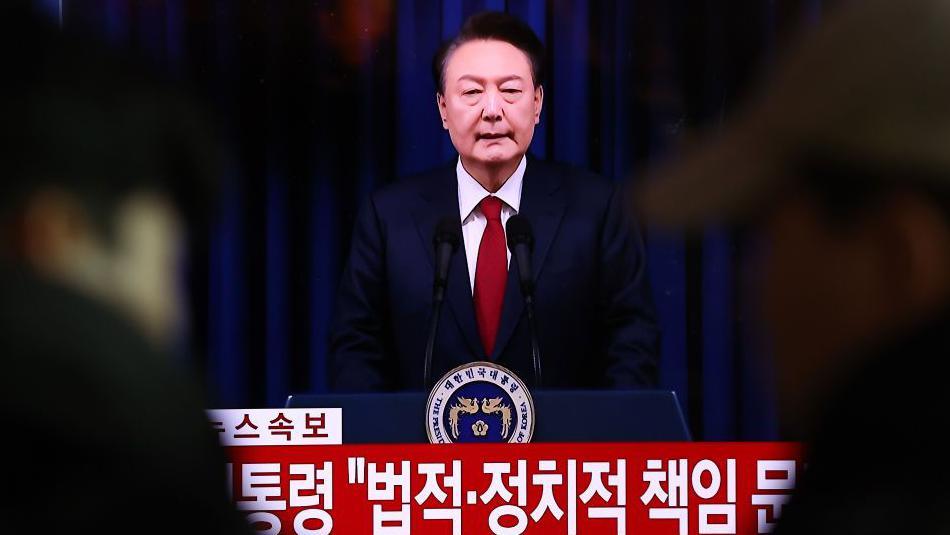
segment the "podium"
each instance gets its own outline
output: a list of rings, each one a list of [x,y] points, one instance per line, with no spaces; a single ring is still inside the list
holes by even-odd
[[[683,442],[691,439],[675,392],[655,390],[639,391],[540,391],[532,392],[535,409],[535,430],[532,442]],[[428,394],[420,392],[397,393],[304,395],[292,395],[287,398],[286,408],[343,408],[343,444],[428,443],[425,428],[425,411]]]
[[[228,476],[238,505],[257,529],[277,534],[304,533],[413,533],[635,533],[644,535],[678,533],[758,533],[767,531],[794,487],[795,476],[803,470],[800,445],[785,443],[715,443],[687,442],[690,438],[675,393],[667,391],[534,391],[535,433],[531,444],[482,444],[428,445],[425,430],[427,394],[421,392],[336,395],[293,395],[283,408],[218,410],[210,414],[226,447]],[[670,513],[665,495],[654,492],[654,482],[668,482],[679,477],[677,486],[690,496]]]

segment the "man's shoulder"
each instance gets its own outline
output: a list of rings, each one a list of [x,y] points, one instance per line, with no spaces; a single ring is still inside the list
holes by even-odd
[[[559,177],[564,180],[570,183],[585,184],[593,185],[595,187],[604,187],[609,188],[612,182],[599,174],[588,169],[567,163],[547,161],[534,158],[530,158],[528,162],[528,166],[534,166],[544,173]]]
[[[406,209],[407,203],[411,204],[432,195],[436,192],[451,186],[446,186],[448,180],[454,183],[455,171],[455,163],[444,164],[434,168],[402,177],[376,190],[372,195],[372,200],[377,209],[398,208]]]
[[[531,171],[531,176],[550,183],[563,191],[565,197],[573,204],[606,203],[614,193],[617,186],[616,183],[590,170],[568,164],[531,159],[528,165],[535,168]]]

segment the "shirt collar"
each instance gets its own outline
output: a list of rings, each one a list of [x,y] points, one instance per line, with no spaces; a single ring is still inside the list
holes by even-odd
[[[491,194],[466,171],[459,157],[456,169],[458,188],[458,196],[461,221],[465,221],[483,199]],[[526,167],[526,156],[523,156],[519,165],[514,172],[494,195],[499,198],[516,213],[519,211],[523,180]]]

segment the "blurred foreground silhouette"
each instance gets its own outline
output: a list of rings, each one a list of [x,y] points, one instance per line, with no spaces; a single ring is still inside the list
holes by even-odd
[[[224,457],[205,417],[202,400],[190,378],[180,373],[165,352],[183,323],[179,269],[188,217],[205,203],[214,159],[214,142],[188,100],[163,87],[130,59],[113,57],[91,41],[41,24],[27,11],[6,4],[0,22],[0,64],[4,64],[5,80],[0,90],[0,175],[0,418],[10,462],[4,471],[0,515],[8,522],[19,519],[42,532],[153,533],[242,533],[248,527],[232,508],[226,489]]]

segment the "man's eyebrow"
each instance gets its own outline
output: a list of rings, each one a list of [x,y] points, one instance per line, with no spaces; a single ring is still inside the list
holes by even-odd
[[[483,83],[487,80],[485,78],[474,75],[468,74],[464,74],[458,77],[458,81],[468,80],[473,81],[477,83]],[[512,74],[498,78],[496,82],[500,84],[509,81],[516,80],[520,81],[524,79],[521,76]]]

